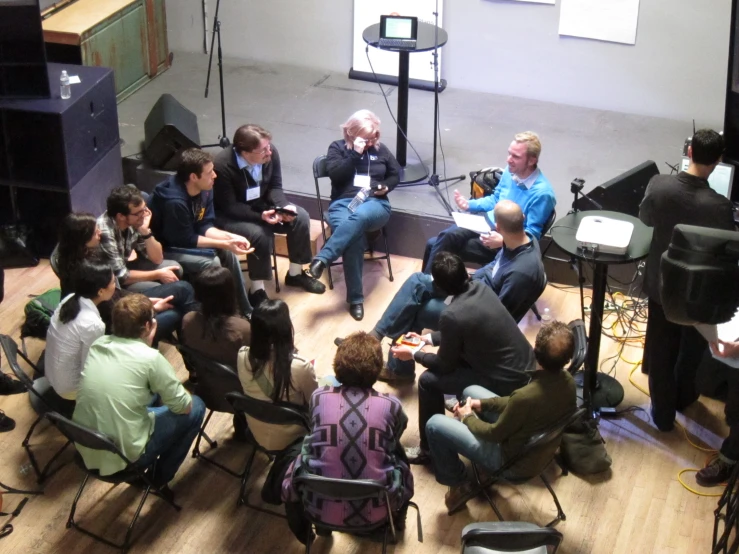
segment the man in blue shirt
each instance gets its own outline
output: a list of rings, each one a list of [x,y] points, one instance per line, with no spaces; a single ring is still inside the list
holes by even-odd
[[[508,149],[507,166],[493,194],[477,200],[467,200],[456,190],[454,194],[459,210],[484,214],[492,230],[487,236],[454,225],[428,241],[424,255],[423,268],[425,273],[430,273],[431,262],[438,252],[445,251],[452,252],[460,256],[466,262],[474,262],[483,265],[490,263],[503,244],[502,236],[495,229],[494,207],[501,200],[511,200],[520,206],[525,217],[525,232],[539,240],[544,226],[551,215],[556,203],[555,196],[551,185],[538,167],[538,161],[541,151],[541,144],[537,133],[527,131],[516,135]]]

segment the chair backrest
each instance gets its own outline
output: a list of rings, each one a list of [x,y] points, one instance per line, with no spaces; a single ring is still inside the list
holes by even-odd
[[[526,522],[481,522],[467,525],[462,532],[462,552],[484,552],[488,550],[498,552],[526,552],[539,548],[552,546],[555,554],[563,538],[563,534],[553,528],[545,527],[540,527],[534,524]]]
[[[586,412],[586,408],[581,408],[561,419],[546,429],[534,435],[528,439],[517,453],[510,457],[496,473],[503,473],[529,454],[535,449],[542,447],[559,439],[562,435],[566,428],[581,418]]]
[[[195,392],[203,401],[208,409],[218,412],[234,413],[231,405],[226,399],[226,393],[243,390],[238,375],[234,369],[209,358],[191,348],[181,344],[178,348],[183,358],[186,368],[197,375],[197,383]]]
[[[276,403],[261,400],[250,397],[239,392],[230,392],[226,395],[226,399],[230,404],[235,412],[243,413],[261,422],[274,425],[299,425],[304,427],[306,431],[310,431],[310,422],[307,414],[303,411],[286,403]]]
[[[557,209],[553,208],[549,218],[547,220],[542,229],[541,235],[542,237],[546,235],[553,225],[556,219],[556,210]]]
[[[387,490],[384,483],[375,480],[363,479],[354,480],[331,478],[309,474],[302,474],[294,478],[295,489],[303,494],[312,493],[320,496],[337,500],[351,501],[367,499],[385,499]]]
[[[10,337],[6,335],[0,335],[0,344],[4,352],[9,365],[16,378],[23,383],[23,384],[30,393],[35,394],[41,398],[33,389],[33,381],[20,366],[18,363],[18,356],[20,356],[36,371],[35,365],[19,350],[16,342]]]
[[[125,461],[128,466],[131,463],[117,446],[111,438],[95,430],[76,423],[56,412],[49,412],[44,416],[51,421],[67,439],[80,446],[94,450],[106,451],[115,454]]]
[[[586,331],[584,322],[580,318],[569,322],[568,326],[574,335],[574,352],[570,364],[567,369],[568,372],[574,375],[581,367],[583,364],[587,355],[587,346],[588,344]]]
[[[328,173],[326,159],[326,155],[316,157],[313,163],[313,173],[317,199],[319,210],[320,221],[324,222],[324,213],[322,201],[322,197],[320,188],[319,179],[326,178],[328,177]],[[326,239],[325,232],[324,228],[324,239]]]

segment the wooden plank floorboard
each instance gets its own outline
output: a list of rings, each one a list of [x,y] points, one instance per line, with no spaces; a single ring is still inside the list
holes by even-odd
[[[710,551],[715,498],[692,495],[677,482],[677,472],[684,467],[700,467],[709,455],[689,445],[681,428],[667,434],[656,432],[645,412],[634,412],[616,420],[603,421],[600,427],[614,464],[611,471],[593,477],[561,476],[558,468],[552,466],[546,471],[568,517],[556,527],[565,535],[561,553],[693,553]],[[291,535],[285,521],[235,504],[240,481],[207,464],[188,457],[172,485],[183,511],[177,513],[159,499],[148,500],[135,531],[134,553],[264,552],[299,553],[304,549]],[[364,322],[353,321],[347,312],[342,268],[333,269],[335,288],[318,297],[284,287],[279,295],[269,288],[270,296],[282,298],[290,305],[299,353],[316,361],[318,375],[332,374],[333,339],[356,330],[369,330],[405,279],[420,267],[420,260],[392,257],[395,280],[390,283],[384,262],[367,262],[363,280],[367,297]],[[111,550],[64,526],[83,473],[72,463],[68,463],[46,483],[44,496],[32,497],[20,517],[13,522],[15,531],[0,542],[1,552],[59,553],[96,553]],[[470,522],[496,520],[491,508],[481,497],[470,502],[467,509],[449,518],[444,507],[445,488],[436,482],[429,468],[413,466],[416,491],[414,500],[420,505],[425,542],[416,541],[415,511],[409,511],[407,529],[391,552],[407,554],[449,554],[458,552],[461,529]],[[124,486],[116,487],[90,480],[78,508],[77,520],[93,529],[121,539],[138,501],[138,491]],[[27,471],[28,460],[20,444],[35,416],[25,395],[0,398],[0,408],[17,421],[16,430],[0,435],[0,481],[20,487],[35,488],[33,474]],[[45,260],[36,268],[6,270],[6,298],[0,307],[0,332],[18,340],[27,295],[40,293],[59,284]],[[547,523],[556,513],[551,497],[539,481],[519,486],[502,485],[493,492],[495,500],[506,519]],[[686,426],[694,443],[716,449],[727,432],[721,403],[703,398],[677,419]],[[232,433],[231,417],[216,413],[209,424],[208,434],[219,441],[219,448],[211,454],[239,469],[249,451],[243,444],[229,440]],[[578,291],[549,286],[538,303],[539,309],[549,308],[553,316],[566,322],[579,316]],[[335,532],[331,539],[318,539],[312,551],[372,554],[381,552],[381,545]],[[410,446],[418,443],[416,385],[394,390],[381,382],[376,389],[395,393],[402,399],[410,421],[402,442]],[[621,359],[615,366],[615,374],[626,390],[622,407],[637,406],[649,410],[649,399],[628,381],[632,366]],[[51,427],[42,424],[31,441],[42,463],[65,441]],[[259,491],[267,469],[267,459],[258,456],[249,486],[252,502],[260,502]],[[162,345],[161,350],[183,380],[187,377],[180,356],[172,345]],[[532,343],[540,325],[529,312],[519,326]],[[618,343],[604,337],[601,349],[601,360],[617,353]],[[642,357],[638,344],[625,347],[622,359],[635,362]],[[38,358],[44,346],[43,341],[27,340],[31,359]],[[646,378],[638,369],[632,378],[646,389]],[[287,270],[287,260],[278,259],[281,279]],[[5,496],[6,506],[14,506],[19,497]],[[71,448],[61,459],[68,462],[73,458]],[[693,473],[684,475],[685,480],[695,486]],[[1,370],[10,371],[4,359]]]

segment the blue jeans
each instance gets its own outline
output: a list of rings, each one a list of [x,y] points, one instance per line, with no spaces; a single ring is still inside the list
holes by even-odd
[[[143,469],[148,468],[157,460],[155,472],[151,479],[155,487],[165,485],[171,481],[187,455],[194,439],[197,435],[204,419],[205,411],[205,403],[197,396],[193,395],[190,414],[175,414],[166,406],[148,407],[148,411],[155,414],[154,430],[148,441],[144,453],[133,464]]]
[[[480,239],[479,233],[453,225],[443,231],[436,237],[429,239],[425,249],[422,268],[425,273],[430,274],[433,260],[438,253],[442,251],[451,252],[458,255],[464,262],[470,262],[485,265],[493,261],[499,249],[491,249],[485,246]]]
[[[351,304],[363,303],[364,299],[362,287],[362,278],[364,255],[366,248],[365,233],[381,229],[388,222],[391,212],[390,202],[384,198],[370,197],[358,207],[354,213],[349,212],[348,205],[352,202],[350,198],[338,199],[330,204],[327,214],[329,224],[332,230],[332,235],[316,257],[327,266],[342,256],[347,292],[347,302]]]
[[[167,310],[156,314],[155,318],[157,322],[157,329],[153,344],[155,347],[162,338],[171,338],[172,332],[177,331],[179,336],[182,319],[187,312],[199,310],[199,303],[195,302],[193,286],[183,280],[171,283],[158,285],[144,289],[141,293],[150,298],[165,298],[173,295],[173,299],[169,302],[173,305],[173,310]]]
[[[220,249],[216,249],[217,255],[213,257],[206,255],[200,255],[188,253],[176,252],[169,250],[165,250],[165,258],[178,262],[182,267],[186,275],[196,275],[208,267],[215,266],[222,266],[229,270],[233,277],[236,290],[236,297],[239,305],[240,315],[247,316],[251,314],[252,308],[247,296],[245,283],[240,263],[237,257],[231,251]],[[202,249],[206,252],[210,249]]]
[[[426,430],[432,462],[437,480],[440,484],[450,486],[459,486],[468,480],[465,464],[459,458],[460,454],[491,472],[497,471],[503,465],[503,458],[502,449],[500,444],[482,440],[474,435],[465,424],[455,419],[442,414],[436,414],[426,424]],[[484,399],[498,396],[480,386],[469,386],[463,392],[463,398]],[[479,413],[480,418],[489,423],[495,422],[500,414],[488,412]]]

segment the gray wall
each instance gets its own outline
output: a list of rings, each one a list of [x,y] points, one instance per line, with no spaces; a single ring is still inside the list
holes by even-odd
[[[451,37],[445,49],[443,75],[452,87],[582,106],[682,120],[694,118],[699,126],[722,127],[728,52],[730,0],[641,0],[636,46],[558,36],[559,3],[555,6],[499,0],[445,0],[444,25]],[[221,7],[224,54],[258,61],[289,63],[346,73],[351,66],[352,0],[223,0]],[[167,0],[170,49],[202,52],[201,0]],[[216,0],[209,0],[211,21]]]

